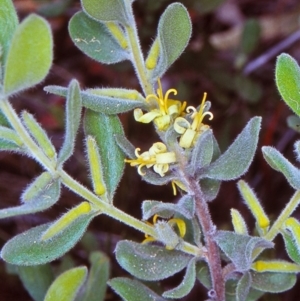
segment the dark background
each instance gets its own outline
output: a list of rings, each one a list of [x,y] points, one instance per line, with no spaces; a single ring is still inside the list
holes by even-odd
[[[243,177],[255,190],[269,216],[274,219],[280,212],[293,193],[283,176],[270,168],[264,161],[261,152],[261,146],[270,145],[275,147],[294,163],[293,144],[298,138],[298,133],[288,127],[286,120],[291,113],[278,94],[274,81],[275,57],[282,52],[287,52],[300,62],[300,38],[299,29],[300,3],[296,0],[189,0],[181,2],[188,8],[193,24],[193,34],[189,45],[181,57],[164,76],[162,80],[165,90],[172,87],[178,90],[178,99],[187,100],[189,105],[198,106],[204,92],[208,92],[208,98],[212,103],[214,118],[210,123],[223,151],[229,145],[251,117],[258,115],[264,117],[256,157],[247,174]],[[127,62],[114,65],[101,65],[82,54],[73,44],[68,35],[67,26],[71,16],[81,8],[78,0],[70,1],[54,1],[14,0],[21,21],[29,13],[36,12],[45,16],[50,23],[54,34],[54,63],[49,75],[44,83],[35,88],[20,94],[12,99],[13,104],[18,112],[25,108],[35,116],[48,132],[55,145],[59,147],[63,141],[64,119],[64,99],[43,92],[42,85],[53,84],[67,86],[72,78],[76,78],[81,84],[82,88],[93,87],[118,87],[140,89],[131,65]],[[41,172],[41,167],[35,161],[10,153],[0,152],[0,188],[1,208],[18,205],[20,195],[28,183]],[[171,186],[158,187],[150,186],[141,180],[135,169],[127,166],[115,200],[116,206],[137,217],[141,217],[140,203],[146,199],[154,200],[173,201]],[[40,214],[24,216],[0,221],[0,239],[1,245],[15,235],[39,224],[51,221],[79,202],[80,198],[64,188],[60,202],[50,210]],[[124,238],[142,241],[143,235],[107,217],[101,216],[94,220],[89,229],[96,239],[100,249],[108,254],[112,260],[112,276],[125,275],[114,261],[113,250],[116,242]],[[221,229],[231,229],[230,216],[230,208],[237,208],[247,220],[250,229],[254,228],[254,220],[243,203],[236,187],[236,181],[224,183],[216,200],[210,206],[214,221]],[[134,6],[142,47],[146,54],[154,38],[159,17],[171,1],[136,0]],[[133,120],[132,112],[120,115],[127,136],[134,145],[144,150],[148,149],[157,139],[151,125],[138,124]],[[7,274],[5,264],[1,261],[0,270],[0,278],[2,282],[0,290],[0,300],[31,300],[16,276]],[[83,149],[83,134],[81,129],[77,142],[78,147],[73,157],[66,163],[66,170],[81,182],[90,187]],[[85,243],[79,243],[70,253],[68,258],[76,264],[87,264],[88,254]],[[274,295],[267,295],[260,300],[297,300],[297,285],[290,292]],[[204,300],[205,297],[199,283],[185,300]],[[286,257],[281,238],[277,238],[278,247],[273,255],[283,259]],[[120,300],[109,289],[106,300]],[[178,276],[166,283],[165,286],[174,286],[178,281]],[[299,218],[299,211],[295,211],[294,216]],[[256,58],[261,58],[261,63],[257,64]],[[52,265],[59,265],[59,260]]]

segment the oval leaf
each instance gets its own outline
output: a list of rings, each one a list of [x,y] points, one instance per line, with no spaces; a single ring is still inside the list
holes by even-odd
[[[124,167],[124,154],[116,143],[115,138],[115,134],[124,135],[123,129],[121,123],[117,115],[107,115],[89,110],[86,110],[84,120],[84,124],[85,134],[93,137],[96,141],[99,148],[100,156],[101,161],[103,169],[103,178],[107,188],[109,196],[109,199],[112,199],[115,191],[118,185],[123,173]]]
[[[140,244],[125,240],[118,243],[115,251],[117,260],[120,265],[131,274],[136,277],[143,280],[154,281],[161,280],[169,277],[180,271],[187,266],[191,258],[191,257],[184,253],[176,250],[168,250],[162,247],[152,245]]]
[[[177,299],[185,297],[192,289],[194,286],[196,278],[196,260],[194,257],[189,263],[187,267],[185,275],[182,281],[177,287],[172,289],[165,292],[164,292],[162,296],[166,298],[175,298]]]
[[[87,274],[87,267],[78,267],[67,271],[60,275],[52,284],[46,294],[44,301],[58,301],[56,300],[65,301],[71,301],[75,300],[75,298],[80,288],[83,284],[86,278]]]
[[[252,280],[252,287],[260,291],[274,293],[278,293],[286,291],[290,289],[295,285],[297,278],[295,274],[283,273],[277,273],[269,272],[259,273],[252,271],[251,270]]]
[[[146,109],[146,105],[143,97],[135,90],[116,89],[116,92],[120,92],[120,90],[125,90],[127,93],[131,91],[135,94],[137,93],[137,99],[128,99],[120,97],[103,95],[101,93],[101,89],[91,89],[80,92],[83,106],[94,111],[99,112],[110,115],[111,114],[117,114],[127,112],[136,108],[142,108]],[[65,97],[67,96],[67,88],[59,86],[45,86],[44,90],[51,93]]]
[[[84,233],[88,225],[94,216],[93,213],[89,215],[84,215],[77,219],[75,223],[71,223],[68,227],[51,239],[42,241],[41,237],[46,230],[51,226],[51,223],[38,226],[16,236],[9,240],[4,246],[1,251],[1,256],[6,262],[17,265],[36,265],[50,262],[60,257],[72,248],[80,239]]]
[[[239,177],[245,173],[248,169],[253,159],[256,150],[261,122],[261,117],[255,117],[251,119],[243,130],[225,152],[215,161],[211,165],[204,167],[202,171],[201,178],[209,178],[217,180],[233,180]]]
[[[69,24],[69,33],[72,40],[77,47],[88,56],[93,59],[101,63],[106,64],[111,64],[123,61],[129,59],[129,53],[119,45],[117,41],[113,37],[108,30],[105,24],[100,23],[90,18],[83,12],[79,12],[72,17]],[[117,1],[109,1],[111,2],[104,1],[110,4]]]
[[[289,54],[283,53],[277,57],[276,68],[275,74],[276,84],[281,96],[286,103],[292,110],[295,113],[300,117],[300,69],[298,64],[295,59],[293,59]]]
[[[52,63],[53,54],[52,53],[53,44],[50,26],[44,19],[36,15],[32,14],[23,21],[17,28],[12,39],[6,61],[3,88],[4,92],[7,96],[31,87],[42,81],[47,75]]]
[[[297,190],[300,189],[300,170],[293,165],[278,151],[274,148],[273,147],[264,146],[262,149],[263,155],[268,164],[274,169],[281,172],[285,177],[293,188]]]
[[[119,295],[121,296],[123,300],[128,301],[166,301],[142,283],[136,280],[132,280],[124,277],[118,277],[112,279],[108,282],[109,286]]]
[[[128,19],[126,9],[126,1],[122,0],[106,1],[108,0],[81,0],[82,6],[85,12],[91,17],[99,21],[107,22],[112,21],[118,21],[122,22],[126,24]]]
[[[259,237],[254,237],[246,235],[238,234],[234,232],[226,231],[217,231],[217,233],[214,238],[214,239],[220,248],[226,255],[235,264],[236,270],[241,272],[249,270],[251,266],[252,262],[252,254],[255,249],[259,247],[264,248],[262,249],[268,248],[272,248],[274,244],[271,242]]]
[[[54,205],[59,199],[61,190],[61,184],[58,179],[52,180],[43,187],[36,187],[36,182],[43,174],[36,179],[35,179],[31,185],[29,185],[25,192],[29,190],[29,189],[33,187],[40,190],[34,197],[30,199],[25,201],[22,205],[14,207],[4,209],[0,210],[0,218],[4,218],[21,215],[33,213],[42,211],[47,209]]]
[[[153,75],[152,76],[154,81],[159,77],[161,77],[166,71],[182,53],[186,47],[189,41],[191,36],[192,28],[191,21],[188,13],[185,7],[180,3],[171,3],[164,12],[159,21],[157,37],[159,42],[160,55],[158,63],[153,71]]]
[[[0,36],[0,42],[2,55],[0,57],[2,62],[3,62],[2,66],[5,65],[6,58],[8,53],[12,37],[18,25],[18,18],[12,0],[0,0],[0,29],[1,27]]]
[[[80,300],[85,301],[101,301],[105,299],[106,289],[107,285],[106,284],[109,278],[110,262],[109,258],[102,252],[94,252],[90,255],[89,259],[91,266],[88,277],[83,296]]]
[[[65,139],[58,156],[58,163],[61,164],[63,163],[73,154],[74,150],[76,135],[80,124],[81,118],[82,103],[79,84],[75,79],[70,84],[68,90],[66,102],[66,114],[65,118],[66,122],[65,135]]]
[[[283,232],[281,233],[284,239],[285,246],[287,253],[291,259],[295,262],[300,265],[300,252],[299,247],[293,237],[289,233]]]

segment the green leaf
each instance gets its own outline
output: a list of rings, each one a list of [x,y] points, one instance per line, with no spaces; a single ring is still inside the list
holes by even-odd
[[[260,291],[274,293],[278,293],[286,291],[290,289],[295,285],[297,278],[295,274],[289,273],[283,273],[269,272],[259,273],[252,271],[251,270],[252,280],[252,287]]]
[[[52,179],[48,182],[44,182],[44,186],[43,187],[39,181],[45,174],[44,172],[43,174],[36,178],[27,188],[23,194],[22,198],[23,204],[19,206],[12,207],[3,209],[0,210],[0,218],[6,218],[14,216],[23,215],[42,211],[47,209],[54,205],[59,199],[60,195],[60,190],[61,184],[58,179]],[[36,194],[30,193],[31,198],[24,200],[24,197],[28,191],[35,189]]]
[[[239,301],[246,301],[249,293],[252,281],[251,273],[250,272],[246,272],[241,278],[238,282],[236,289],[236,300]]]
[[[43,301],[47,291],[52,282],[54,278],[52,270],[50,264],[45,265],[29,266],[18,266],[17,268],[18,274],[24,286],[32,298],[36,301]]]
[[[240,75],[238,75],[235,79],[235,88],[238,94],[246,101],[252,104],[257,103],[261,98],[263,94],[263,88],[258,81],[254,81],[254,80],[248,77]]]
[[[86,110],[84,121],[84,127],[86,135],[91,135],[96,141],[99,148],[100,156],[103,169],[103,178],[106,185],[108,191],[109,199],[112,199],[115,191],[121,179],[123,173],[124,167],[124,155],[115,140],[115,134],[124,135],[123,129],[120,121],[117,115],[107,115],[89,110]]]
[[[265,146],[261,148],[263,153],[264,158],[271,167],[276,170],[282,172],[285,177],[289,183],[293,188],[297,190],[300,189],[300,170],[297,168],[292,164],[278,151],[275,148],[271,147]]]
[[[190,167],[191,165],[191,170],[192,174],[195,174],[196,170],[210,164],[213,157],[213,141],[212,130],[208,130],[201,134],[201,135],[197,141],[192,153]]]
[[[83,296],[80,300],[85,301],[103,301],[105,298],[107,283],[109,276],[110,265],[110,261],[108,257],[103,253],[98,251],[90,254],[89,259],[91,266]]]
[[[192,259],[191,259],[187,267],[185,275],[182,281],[177,287],[170,290],[164,292],[162,296],[166,298],[172,298],[177,299],[185,297],[191,291],[194,286],[196,278],[196,266],[195,268],[196,263],[196,259],[194,258]]]
[[[120,89],[87,89],[89,90],[79,92],[82,98],[82,102],[83,106],[94,111],[99,112],[110,115],[111,114],[117,114],[126,112],[132,110],[136,108],[141,108],[146,109],[146,105],[145,100],[140,93],[135,90]],[[67,88],[58,86],[45,86],[44,90],[51,93],[65,97],[67,96]],[[115,90],[112,92],[120,95],[105,95],[109,91]],[[135,98],[127,98],[130,93]]]
[[[241,41],[241,52],[247,55],[251,54],[255,49],[258,45],[260,37],[261,30],[260,25],[257,19],[247,19],[244,25]]]
[[[1,251],[1,256],[6,262],[17,265],[26,265],[24,266],[43,264],[54,260],[60,257],[72,248],[81,238],[90,222],[94,216],[94,214],[86,214],[77,219],[76,222],[71,224],[53,238],[48,240],[41,240],[41,235],[53,224],[51,223],[38,226],[16,236],[9,240],[4,246]]]
[[[13,0],[0,0],[0,29],[1,27],[0,36],[0,45],[2,53],[2,56],[0,56],[1,62],[2,60],[2,65],[5,65],[6,58],[8,53],[12,37],[18,25],[18,17],[12,1]]]
[[[271,242],[259,237],[254,237],[246,235],[238,234],[234,232],[226,231],[217,231],[216,236],[215,234],[214,239],[220,248],[233,263],[235,265],[236,271],[242,272],[250,269],[252,262],[252,255],[253,251],[257,248],[272,248],[274,244]]]
[[[73,0],[60,0],[53,2],[51,1],[46,3],[39,6],[37,10],[38,14],[40,14],[44,16],[49,18],[58,17],[61,15],[70,7]]]
[[[157,37],[159,44],[160,55],[158,63],[153,71],[152,77],[154,82],[158,77],[161,77],[166,71],[182,53],[186,47],[189,41],[191,36],[192,28],[191,21],[188,13],[185,7],[180,3],[175,2],[169,5],[164,12],[159,20]]]
[[[5,127],[13,129],[12,128],[12,127],[8,120],[7,119],[7,118],[0,109],[0,125]]]
[[[3,89],[6,96],[10,95],[31,87],[41,82],[47,75],[52,63],[52,50],[53,44],[50,26],[44,19],[36,15],[32,14],[23,21],[17,28],[13,36],[7,57],[5,69]]]
[[[82,6],[84,10],[88,15],[96,20],[104,22],[118,21],[127,25],[129,18],[127,14],[126,1],[122,0],[106,1],[108,0],[81,0]]]
[[[294,58],[287,54],[283,53],[277,57],[275,76],[276,84],[280,94],[283,99],[290,108],[296,115],[300,116],[300,69],[298,64]]]
[[[116,252],[116,258],[121,267],[128,271],[129,273],[138,278],[143,280],[154,281],[161,280],[169,277],[180,271],[187,266],[191,258],[191,257],[184,253],[176,250],[168,250],[163,247],[155,246],[154,245],[140,244],[133,242],[125,240],[118,242],[115,252]]]
[[[300,264],[300,251],[295,239],[292,237],[293,236],[285,231],[281,233],[284,239],[285,246],[287,253],[289,256],[295,263]]]
[[[261,117],[255,117],[251,119],[243,130],[229,147],[218,159],[208,166],[203,168],[201,175],[201,178],[209,178],[217,180],[232,180],[237,178],[244,174],[248,169],[253,159],[256,149],[258,141],[258,136],[260,128],[261,121]]]
[[[4,139],[0,139],[0,151],[12,151],[20,153],[24,153],[26,151],[23,149],[18,145],[10,141],[8,141]]]
[[[210,289],[212,286],[211,278],[209,269],[208,265],[205,261],[201,261],[196,263],[196,277],[205,288]]]
[[[68,92],[66,102],[66,114],[65,118],[66,122],[65,131],[65,139],[63,144],[59,152],[58,157],[58,164],[62,164],[73,154],[74,150],[76,136],[78,131],[81,119],[82,101],[81,99],[79,83],[74,79],[70,84],[68,88]]]
[[[83,12],[79,12],[71,18],[69,25],[69,33],[72,40],[75,45],[83,52],[88,56],[98,62],[105,64],[112,64],[127,60],[130,58],[128,51],[121,47],[120,45],[110,33],[105,24],[96,21],[90,18]]]
[[[175,214],[173,213],[178,213],[182,215],[188,219],[192,219],[194,217],[195,209],[195,202],[193,196],[189,195],[184,195],[178,202],[177,204],[163,202],[157,201],[149,201],[147,200],[142,203],[142,212],[143,220],[147,220],[153,216],[153,215],[157,214],[161,217],[165,218],[169,218]]]
[[[122,297],[123,300],[128,301],[165,301],[165,299],[164,299],[158,295],[139,281],[123,277],[112,278],[108,283],[108,284],[118,295]]]
[[[193,2],[193,7],[195,10],[201,14],[206,14],[213,11],[224,2],[226,1],[224,0],[199,0],[195,2]]]
[[[206,201],[209,202],[215,199],[217,196],[219,192],[221,184],[221,181],[205,178],[206,179],[201,179],[199,185],[200,183],[201,190]]]
[[[87,267],[78,267],[67,271],[60,275],[52,284],[47,292],[46,296],[44,301],[58,301],[56,300],[65,301],[71,301],[75,300],[75,298],[80,288],[83,284],[87,276]]]

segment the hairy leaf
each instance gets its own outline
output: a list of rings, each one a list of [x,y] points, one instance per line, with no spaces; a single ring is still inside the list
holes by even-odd
[[[115,134],[124,135],[123,129],[120,121],[118,116],[112,115],[107,115],[89,110],[86,110],[84,120],[84,124],[85,134],[93,137],[96,141],[99,148],[100,157],[103,170],[103,178],[106,185],[108,191],[109,199],[112,199],[116,189],[120,181],[123,174],[124,166],[124,155],[115,140]]]
[[[82,101],[81,99],[79,83],[75,80],[70,83],[68,90],[66,102],[65,131],[65,139],[63,144],[59,152],[58,157],[58,164],[62,164],[73,154],[74,150],[76,135],[79,128],[80,123],[81,119]]]
[[[72,40],[77,47],[88,56],[98,62],[105,64],[112,64],[127,60],[130,58],[128,51],[121,47],[115,39],[110,33],[107,28],[105,24],[96,21],[90,18],[83,12],[79,12],[71,18],[69,25],[69,33]]]
[[[192,259],[191,259],[187,267],[185,275],[181,283],[176,287],[170,290],[164,292],[162,296],[166,298],[175,298],[177,299],[185,297],[192,289],[194,286],[196,278],[196,266],[195,268],[196,259],[194,258]]]
[[[14,33],[9,50],[5,67],[3,89],[6,96],[10,95],[31,87],[41,82],[47,75],[52,63],[52,50],[53,44],[50,26],[43,18],[33,14],[28,17],[19,25]]]
[[[292,235],[285,231],[281,233],[284,239],[285,246],[287,253],[292,260],[298,264],[300,264],[300,249]]]
[[[117,294],[121,296],[123,300],[128,301],[165,301],[165,299],[161,297],[154,292],[139,281],[123,277],[118,277],[110,280],[109,280],[108,284]]]
[[[103,301],[105,298],[106,288],[106,284],[108,280],[109,276],[110,264],[110,259],[103,253],[98,251],[91,254],[89,258],[91,265],[90,271],[88,277],[85,289],[83,296],[80,300],[85,301]]]
[[[175,2],[169,5],[161,17],[159,22],[158,29],[157,37],[159,44],[159,51],[160,55],[158,63],[153,71],[153,82],[157,78],[162,76],[166,71],[182,53],[186,47],[190,39],[191,35],[192,27],[190,18],[188,13],[185,7],[180,3]]]
[[[48,182],[40,183],[39,180],[45,173],[36,178],[33,183],[29,185],[23,194],[22,198],[23,204],[19,206],[12,207],[0,210],[0,218],[5,218],[15,216],[28,214],[42,211],[47,209],[54,205],[59,199],[60,195],[60,190],[61,184],[59,179],[52,179]],[[27,196],[32,198],[24,200],[24,196],[30,189],[31,191],[34,189],[36,193],[32,193]]]
[[[194,215],[195,209],[195,202],[193,197],[189,195],[184,195],[179,201],[177,204],[161,202],[159,201],[144,201],[142,205],[142,212],[143,220],[146,220],[150,218],[154,215],[157,214],[161,217],[165,218],[169,218],[175,214],[173,213],[178,213],[182,215],[188,219],[192,219]]]
[[[161,280],[169,277],[180,271],[187,266],[191,258],[191,257],[184,253],[176,250],[168,250],[163,247],[155,246],[154,245],[140,244],[134,242],[123,240],[118,243],[115,251],[117,260],[120,265],[131,274],[136,277],[143,280],[154,281]]]
[[[246,235],[238,234],[234,232],[226,231],[217,231],[216,235],[215,235],[214,239],[220,248],[226,255],[235,264],[236,270],[241,272],[249,270],[251,266],[252,262],[252,254],[255,249],[259,247],[264,249],[273,247],[273,243],[259,237],[254,237]]]
[[[0,0],[0,29],[1,27],[0,36],[0,42],[2,55],[0,56],[2,63],[1,65],[5,65],[6,58],[8,53],[12,37],[18,25],[18,17],[15,10],[12,0]]]
[[[276,82],[277,87],[281,96],[286,103],[292,110],[296,115],[300,116],[300,69],[298,64],[295,59],[293,59],[289,54],[283,53],[277,57],[275,76]]]
[[[217,196],[219,192],[221,184],[221,181],[207,178],[205,178],[200,180],[200,184],[201,190],[204,196],[206,201],[209,202],[215,199]]]
[[[285,177],[293,188],[297,190],[300,189],[300,170],[293,165],[278,151],[275,148],[267,146],[263,146],[262,149],[263,155],[268,164],[274,169],[281,172]]]
[[[261,117],[255,117],[251,119],[243,130],[225,152],[215,161],[211,165],[204,167],[202,171],[201,178],[209,178],[217,180],[232,180],[237,178],[244,174],[248,169],[253,159],[256,150],[261,121]]]
[[[114,93],[118,93],[120,95],[105,95],[106,89],[87,89],[89,90],[79,92],[82,98],[82,102],[83,106],[94,111],[110,115],[111,114],[117,114],[126,112],[132,110],[136,108],[146,108],[146,104],[143,98],[136,90],[118,89],[109,89],[111,90],[115,90]],[[44,90],[51,93],[65,97],[67,96],[67,88],[59,86],[45,86]],[[130,92],[136,96],[134,99],[126,98]],[[121,91],[125,94],[122,96]]]
[[[251,270],[252,280],[252,287],[258,290],[265,292],[278,293],[286,291],[290,289],[295,285],[297,278],[295,274],[270,272],[259,273],[252,271]]]
[[[81,0],[82,6],[84,10],[88,15],[96,20],[105,22],[114,21],[118,21],[125,24],[129,22],[128,21],[129,17],[127,16],[126,1],[120,0],[109,1],[103,0]]]
[[[251,273],[250,272],[246,272],[241,278],[238,282],[236,289],[236,300],[239,301],[246,301],[249,293],[252,281]]]
[[[44,301],[55,301],[59,300],[64,301],[71,301],[75,300],[75,298],[80,288],[83,284],[87,276],[87,267],[77,267],[67,271],[60,275],[56,279],[52,284],[47,292],[46,296]]]
[[[88,225],[94,216],[93,213],[89,215],[84,215],[77,219],[75,223],[72,223],[60,233],[51,239],[47,240],[41,240],[41,237],[46,230],[51,226],[51,223],[46,224],[35,227],[10,239],[4,246],[1,251],[1,256],[6,262],[17,265],[26,265],[24,266],[43,264],[54,260],[60,257],[72,248],[80,239],[84,233]]]

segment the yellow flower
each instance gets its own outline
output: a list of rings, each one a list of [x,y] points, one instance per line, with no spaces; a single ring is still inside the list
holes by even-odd
[[[193,112],[191,116],[192,124],[186,119],[182,117],[178,117],[175,119],[174,126],[175,131],[181,135],[179,142],[180,146],[184,148],[190,148],[194,146],[199,136],[210,127],[202,123],[203,120],[206,115],[210,116],[209,120],[213,119],[213,115],[211,112],[207,111],[204,112],[207,93],[204,93],[204,95],[198,112],[195,107],[189,106],[186,110],[188,113]]]
[[[153,121],[159,130],[164,131],[166,130],[174,119],[182,114],[186,106],[186,102],[182,102],[178,100],[169,99],[169,96],[172,92],[175,96],[178,92],[174,89],[170,89],[163,95],[161,83],[158,78],[158,84],[157,95],[153,94],[149,94],[146,98],[146,101],[153,105],[154,108],[151,111],[144,114],[141,109],[138,108],[134,110],[134,117],[136,121],[144,123],[149,123]]]
[[[137,159],[130,160],[126,159],[125,160],[126,163],[130,163],[131,166],[138,166],[138,173],[142,176],[146,174],[141,170],[145,165],[148,169],[153,166],[154,171],[159,174],[162,178],[169,169],[169,164],[176,162],[176,157],[174,152],[168,152],[166,145],[160,142],[158,142],[153,144],[149,151],[144,152],[141,154],[139,154],[141,148],[136,148],[135,153]]]

